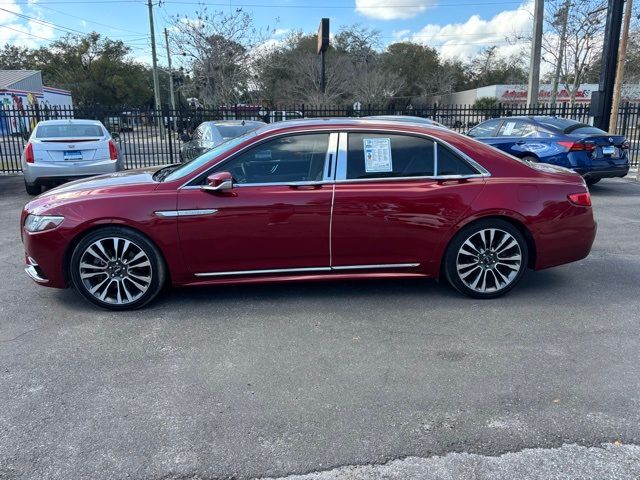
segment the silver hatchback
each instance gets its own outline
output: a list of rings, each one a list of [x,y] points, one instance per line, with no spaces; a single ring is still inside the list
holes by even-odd
[[[32,132],[22,155],[22,165],[26,190],[31,195],[39,194],[43,185],[57,184],[72,179],[116,172],[124,169],[124,162],[117,146],[109,133],[101,122],[92,120],[68,119],[66,120],[48,120],[39,122]]]

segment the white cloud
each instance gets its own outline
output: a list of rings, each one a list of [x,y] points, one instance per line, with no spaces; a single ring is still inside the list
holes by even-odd
[[[436,4],[436,0],[356,0],[356,11],[370,18],[383,20],[406,19],[414,17],[432,7]]]
[[[513,38],[515,34],[529,33],[532,28],[532,20],[533,0],[528,0],[516,9],[503,11],[488,19],[484,19],[478,14],[473,15],[464,22],[443,25],[429,24],[417,32],[411,34],[405,30],[393,33],[400,40],[409,40],[436,48],[443,57],[464,59],[472,56],[482,49],[491,46],[497,46],[500,55],[508,55],[520,53],[523,44],[512,44],[506,39]]]
[[[12,13],[25,14],[34,17],[40,17],[38,9],[34,7],[38,4],[33,0],[28,3],[28,9],[25,11],[15,0],[11,0],[2,5],[3,10],[0,10],[0,45],[9,44],[29,47],[31,48],[39,46],[49,40],[54,38],[55,34],[54,30],[50,26],[31,20],[27,20],[17,16]]]

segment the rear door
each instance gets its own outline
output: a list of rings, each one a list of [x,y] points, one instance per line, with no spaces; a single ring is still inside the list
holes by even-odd
[[[484,180],[482,173],[469,164],[455,152],[429,138],[408,134],[368,132],[341,133],[332,221],[332,268],[339,270],[417,269],[432,271],[439,261],[444,235],[461,217],[483,188]]]
[[[484,139],[482,141],[499,149],[505,152],[519,157],[526,153],[530,153],[538,148],[537,129],[533,123],[525,119],[505,119],[496,130],[492,137]],[[528,147],[533,144],[532,148]]]

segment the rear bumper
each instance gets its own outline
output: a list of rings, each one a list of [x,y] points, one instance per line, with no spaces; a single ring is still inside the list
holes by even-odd
[[[591,207],[569,206],[565,211],[558,214],[553,220],[542,225],[534,235],[536,246],[536,260],[534,269],[538,270],[581,260],[589,255],[597,233],[597,224],[594,219]]]
[[[587,169],[583,168],[576,168],[575,171],[583,176],[583,177],[593,179],[606,178],[623,177],[627,175],[630,168],[629,163],[624,165],[616,166],[614,167],[610,166],[599,168],[591,168]]]
[[[46,183],[47,180],[59,181],[112,173],[123,170],[123,164],[122,159],[115,161],[108,159],[102,160],[94,161],[79,165],[70,165],[69,163],[59,162],[27,164],[23,162],[23,170],[25,181],[30,184],[41,183]]]

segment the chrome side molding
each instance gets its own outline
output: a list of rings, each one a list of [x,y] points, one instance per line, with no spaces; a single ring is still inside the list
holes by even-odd
[[[273,274],[302,273],[308,272],[311,273],[336,271],[357,270],[380,269],[407,268],[412,268],[419,267],[421,263],[403,263],[401,264],[383,264],[361,265],[338,266],[330,267],[311,267],[303,268],[281,269],[251,270],[216,272],[195,273],[195,277],[212,277],[225,276],[248,275]]]
[[[173,210],[157,211],[153,213],[158,217],[167,218],[188,216],[194,216],[211,215],[215,214],[219,211],[215,209],[195,209],[193,210]]]

